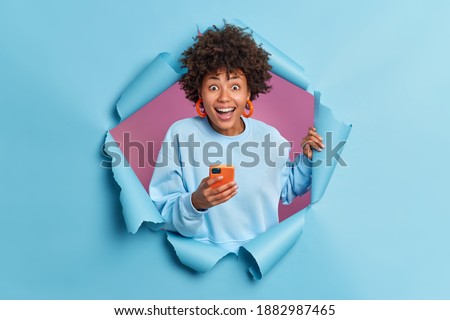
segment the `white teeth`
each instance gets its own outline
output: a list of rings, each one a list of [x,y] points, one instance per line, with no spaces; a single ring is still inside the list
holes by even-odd
[[[217,111],[222,112],[224,113],[233,111],[235,109],[233,108],[219,108],[221,109],[217,109]]]

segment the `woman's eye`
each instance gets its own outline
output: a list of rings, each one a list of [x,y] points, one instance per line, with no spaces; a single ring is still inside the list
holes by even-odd
[[[233,89],[235,91],[240,89],[241,88],[237,85],[233,85],[232,87],[232,91]]]
[[[213,91],[217,91],[218,89],[218,87],[214,85],[210,86],[209,89]]]

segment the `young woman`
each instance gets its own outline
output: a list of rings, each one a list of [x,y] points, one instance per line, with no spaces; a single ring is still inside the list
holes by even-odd
[[[188,71],[180,81],[187,98],[196,104],[198,116],[176,122],[169,128],[158,157],[159,165],[155,168],[150,185],[150,195],[166,222],[164,228],[205,243],[219,246],[236,253],[240,246],[278,223],[278,205],[280,198],[285,205],[291,203],[295,197],[306,193],[310,186],[312,149],[321,151],[324,146],[321,137],[316,133],[315,128],[310,128],[306,137],[302,139],[303,154],[298,156],[293,163],[289,162],[289,144],[275,128],[251,118],[253,111],[253,101],[258,95],[269,92],[270,68],[268,61],[269,54],[253,40],[251,34],[236,26],[227,24],[221,29],[214,27],[197,37],[195,43],[183,53],[181,62]],[[235,180],[218,187],[213,187],[223,176],[209,177],[209,166],[218,164],[233,165],[235,169]]]

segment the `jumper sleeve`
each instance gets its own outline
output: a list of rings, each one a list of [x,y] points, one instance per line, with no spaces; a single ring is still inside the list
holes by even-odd
[[[177,232],[184,236],[189,237],[194,236],[201,225],[203,220],[203,215],[208,211],[200,211],[196,210],[191,201],[192,192],[188,192],[183,182],[182,173],[182,169],[171,157],[160,152],[158,159],[157,165],[155,166],[149,189],[150,196],[165,221],[164,229]]]
[[[287,175],[286,182],[282,190],[281,196],[280,198],[283,204],[289,204],[293,201],[295,197],[305,194],[309,190],[311,185],[312,163],[306,155],[300,154],[295,158],[294,162],[288,162],[286,165],[284,174]]]

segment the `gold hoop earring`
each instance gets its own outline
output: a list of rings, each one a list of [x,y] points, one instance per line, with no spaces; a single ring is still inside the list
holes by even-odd
[[[206,117],[207,114],[206,113],[204,110],[204,106],[203,108],[203,112],[201,106],[203,102],[203,100],[202,99],[198,99],[198,100],[195,106],[197,114],[202,118]]]
[[[245,118],[250,118],[252,116],[254,109],[252,102],[249,100],[247,100],[246,103],[245,109],[247,109],[250,111],[247,113],[244,112],[243,115]]]

